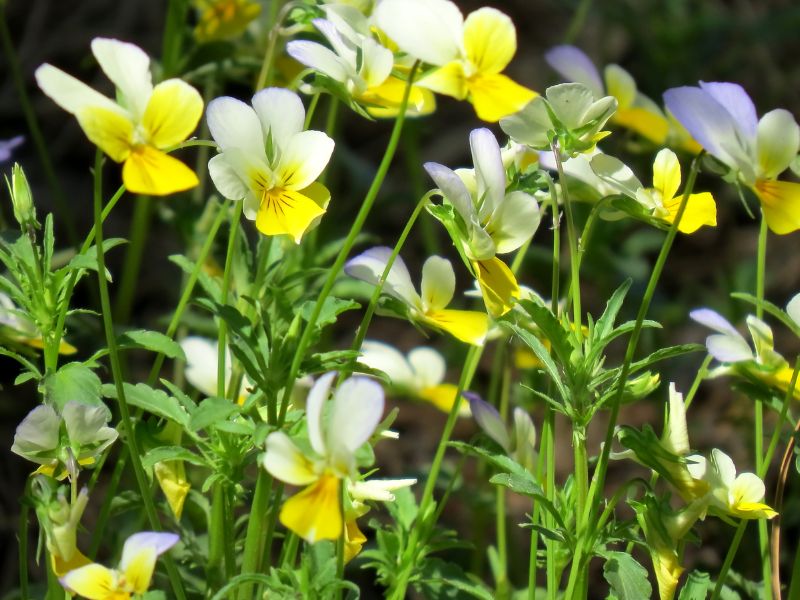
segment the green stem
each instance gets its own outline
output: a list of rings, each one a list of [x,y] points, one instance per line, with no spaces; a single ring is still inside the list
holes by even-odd
[[[279,424],[283,423],[298,373],[306,351],[315,333],[316,324],[325,302],[370,212],[390,166],[398,145],[403,125],[412,83],[419,64],[417,61],[411,70],[387,148],[367,194],[333,265],[330,269],[298,344],[289,371],[286,388],[282,398],[278,419]]]
[[[241,572],[241,576],[256,573],[261,561],[262,554],[264,550],[264,524],[269,505],[269,498],[273,480],[264,468],[259,467],[246,534]],[[246,600],[253,598],[251,585],[241,587],[238,596],[238,600]]]
[[[684,399],[685,408],[688,410],[695,396],[700,384],[705,377],[709,365],[713,359],[712,355],[708,354],[704,359],[699,369],[691,386]]]
[[[182,52],[182,45],[183,31],[185,27],[188,4],[187,0],[169,0],[165,22],[165,26],[162,47],[162,62],[163,74],[165,78],[172,77],[178,73],[178,65]]]
[[[800,369],[800,356],[796,360],[788,388],[784,398],[783,404],[765,455],[761,465],[757,472],[758,476],[763,479],[766,475],[769,468],[776,449],[781,437],[782,427],[786,419],[789,407],[794,394]]]
[[[548,433],[545,444],[546,466],[546,498],[553,505],[555,501],[555,411],[548,405],[546,409],[544,426]],[[555,600],[558,592],[558,583],[556,559],[556,547],[555,540],[545,539],[546,557],[546,584],[548,600]],[[551,531],[555,524],[554,518],[549,510],[539,511],[544,513],[545,528]]]
[[[47,144],[40,128],[39,123],[29,97],[18,58],[15,51],[6,19],[6,2],[1,2],[0,7],[0,40],[2,44],[11,78],[17,94],[31,136],[33,140],[42,165],[45,177],[56,205],[57,220],[64,224],[69,242],[72,247],[77,245],[78,236],[72,216],[74,212],[70,207],[67,201],[54,168]]]
[[[789,580],[790,584],[787,597],[788,600],[796,600],[800,599],[800,545],[798,545],[794,558],[792,572]]]
[[[265,55],[255,85],[255,91],[258,91],[268,86],[271,80],[272,66],[274,59],[276,47],[283,21],[294,6],[294,2],[283,6],[278,13],[278,7],[282,5],[282,0],[273,0],[270,4],[270,10],[269,19],[270,27]]]
[[[675,238],[690,195],[693,189],[700,163],[701,155],[694,159],[677,214],[667,234],[647,285],[629,341],[614,396],[611,402],[611,410],[605,439],[594,475],[592,479],[585,508],[582,514],[576,517],[579,531],[585,531],[595,509],[597,496],[603,489],[612,444],[622,398],[626,382],[637,346],[643,323],[668,256]],[[571,599],[580,575],[585,573],[583,562],[585,558],[583,555],[587,550],[586,544],[579,542],[572,562],[566,596]]]
[[[103,322],[122,423],[131,460],[147,518],[154,531],[162,531],[151,493],[141,462],[141,455],[128,406],[122,379],[121,366],[114,332],[107,280],[105,276],[106,268],[103,247],[102,216],[102,172],[103,155],[98,148],[96,155],[94,173],[94,210],[99,289]],[[174,562],[170,556],[166,554],[165,563],[174,593],[181,600],[186,599],[181,579]]]
[[[743,518],[739,524],[732,540],[720,571],[712,594],[709,600],[718,600],[720,596],[724,583],[744,534],[746,528],[749,521]]]
[[[470,346],[466,356],[457,391],[456,398],[451,409],[440,439],[434,458],[429,471],[422,497],[420,501],[417,520],[413,524],[408,543],[403,554],[399,573],[392,583],[386,596],[392,600],[403,600],[406,596],[406,591],[415,567],[420,548],[424,545],[423,530],[430,531],[434,524],[431,520],[433,496],[444,456],[454,427],[457,420],[462,400],[462,392],[467,389],[471,382],[482,352],[482,347],[476,346]]]
[[[31,483],[30,476],[26,481],[25,489],[20,509],[18,558],[19,562],[20,592],[20,596],[21,600],[29,600],[28,561],[29,563],[28,550],[29,526],[29,519],[30,505],[29,498]]]
[[[142,258],[148,234],[152,214],[153,200],[150,196],[140,196],[135,203],[134,211],[130,231],[130,243],[127,250],[122,272],[122,277],[114,308],[114,315],[117,323],[128,323],[130,317],[133,300],[138,282]]]
[[[112,502],[116,495],[116,491],[119,485],[120,480],[127,464],[127,447],[124,446],[116,460],[113,472],[99,512],[97,520],[92,532],[89,549],[87,556],[92,559],[96,558],[106,527],[110,514]]]
[[[210,520],[208,528],[209,547],[208,554],[208,561],[206,567],[206,595],[219,585],[221,578],[221,568],[224,552],[224,545],[233,541],[224,539],[225,501],[225,495],[224,484],[218,481],[213,487]]]
[[[570,256],[570,293],[573,309],[573,326],[572,331],[581,338],[581,324],[582,320],[579,269],[580,262],[578,248],[578,240],[568,188],[557,142],[553,140],[551,147],[558,173],[567,225],[567,233]]]
[[[564,44],[573,44],[582,29],[587,17],[593,0],[581,0],[575,13],[564,36]]]
[[[239,231],[239,224],[243,210],[243,202],[237,202],[231,215],[229,235],[224,268],[220,303],[227,306],[230,289],[230,283],[233,263]],[[217,373],[217,395],[221,398],[225,398],[227,378],[226,373],[227,323],[220,317],[218,324],[218,350]]]

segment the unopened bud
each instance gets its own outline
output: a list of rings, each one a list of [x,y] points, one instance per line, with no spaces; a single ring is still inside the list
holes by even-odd
[[[12,201],[14,215],[19,224],[25,229],[31,226],[37,227],[35,208],[33,204],[32,196],[28,182],[23,170],[19,164],[15,162],[12,172],[10,184],[6,179]]]

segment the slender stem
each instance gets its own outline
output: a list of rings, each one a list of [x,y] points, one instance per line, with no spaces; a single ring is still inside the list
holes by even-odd
[[[272,66],[274,61],[275,51],[281,28],[284,20],[294,6],[294,3],[290,3],[282,7],[279,13],[278,8],[282,5],[282,0],[274,0],[270,5],[270,10],[269,19],[270,27],[265,54],[261,66],[255,85],[255,91],[258,91],[268,86],[271,80]]]
[[[585,22],[592,4],[592,0],[581,0],[571,20],[567,30],[564,36],[564,44],[572,44],[577,38]]]
[[[612,444],[622,398],[626,382],[637,346],[643,323],[668,256],[675,238],[690,195],[693,189],[700,163],[701,154],[693,160],[678,212],[667,234],[647,285],[629,341],[617,385],[616,392],[611,402],[611,410],[604,444],[591,483],[585,508],[582,514],[577,516],[580,531],[586,531],[586,524],[590,522],[591,517],[596,507],[596,498],[603,488]],[[583,544],[579,542],[571,567],[566,597],[572,598],[571,594],[574,590],[580,573],[584,571],[583,565],[585,548]]]
[[[783,505],[783,499],[785,486],[791,466],[794,462],[794,448],[796,440],[800,438],[800,420],[798,420],[784,452],[780,465],[775,496],[775,509],[779,514],[773,521],[773,559],[775,563],[775,571],[774,576],[777,582],[774,588],[778,598],[780,600],[780,581],[779,566],[780,544],[780,522]],[[800,597],[800,546],[795,552],[795,556],[788,595],[788,600],[795,600]]]
[[[22,71],[11,37],[6,19],[6,2],[1,2],[0,7],[0,37],[11,78],[17,94],[31,136],[43,167],[45,177],[56,205],[58,221],[64,224],[69,242],[73,246],[77,245],[78,236],[72,216],[74,211],[70,207],[67,201],[54,168],[47,144],[40,128],[39,123],[30,101]]]
[[[114,307],[115,320],[119,323],[125,323],[129,321],[133,300],[138,282],[142,258],[148,234],[152,214],[153,200],[150,196],[140,196],[136,201],[130,231],[130,242],[128,246],[123,267],[119,290]]]
[[[717,600],[720,596],[724,583],[744,534],[746,528],[749,521],[743,518],[739,523],[721,568],[712,594],[709,600]]]
[[[224,484],[218,481],[213,487],[210,519],[208,527],[209,548],[206,569],[207,580],[206,585],[206,595],[220,584],[221,565],[224,553],[223,546],[227,543],[232,543],[232,540],[224,540],[223,524],[225,517],[225,495]]]
[[[685,408],[688,410],[695,396],[700,384],[705,377],[709,365],[713,359],[713,355],[707,354],[698,370],[694,380],[684,399]]]
[[[20,509],[18,558],[19,562],[20,592],[21,600],[29,600],[30,597],[29,592],[28,567],[29,561],[28,552],[29,530],[29,519],[30,505],[29,498],[31,483],[30,476],[26,481],[25,489]]]
[[[107,280],[105,275],[106,269],[103,247],[102,218],[102,169],[103,155],[98,148],[96,155],[94,173],[94,210],[99,289],[103,322],[122,423],[131,460],[144,507],[150,526],[156,531],[162,531],[150,489],[141,462],[141,456],[123,385],[120,361],[114,332]],[[168,554],[165,563],[174,593],[181,600],[185,598],[182,582],[174,562]]]
[[[283,423],[289,404],[295,381],[307,349],[315,332],[316,324],[325,302],[371,210],[393,158],[399,142],[412,83],[419,64],[417,61],[411,70],[387,148],[367,194],[333,265],[330,269],[298,344],[289,371],[286,388],[282,398],[278,419],[279,424]]]
[[[178,73],[178,65],[182,52],[182,47],[183,31],[185,27],[186,15],[188,4],[187,0],[169,0],[165,22],[165,26],[162,47],[162,66],[165,79]]]
[[[236,202],[233,213],[231,213],[229,235],[224,268],[220,302],[224,305],[228,305],[228,298],[230,290],[230,282],[239,229],[239,224],[243,210],[243,202]],[[226,390],[227,376],[226,372],[227,324],[221,317],[218,323],[218,329],[217,394],[220,398],[226,398]]]
[[[246,534],[241,572],[242,575],[255,573],[259,566],[264,548],[264,524],[269,505],[269,498],[273,480],[266,470],[259,467]],[[252,591],[252,586],[248,585],[241,588],[238,595],[238,600],[246,600],[253,598]]]
[[[87,556],[92,559],[96,558],[103,536],[106,531],[106,526],[110,514],[112,502],[116,496],[116,492],[122,475],[127,465],[127,460],[128,450],[126,445],[121,450],[119,455],[115,463],[113,472],[99,512],[97,520],[92,532],[89,549]]]
[[[507,514],[506,507],[506,487],[497,485],[495,489],[496,523],[496,542],[498,555],[499,573],[496,579],[496,598],[507,598],[510,594],[510,586],[508,576]],[[497,350],[499,367],[502,373],[500,383],[498,410],[503,421],[507,421],[509,409],[511,374],[505,350],[506,346],[501,344]]]

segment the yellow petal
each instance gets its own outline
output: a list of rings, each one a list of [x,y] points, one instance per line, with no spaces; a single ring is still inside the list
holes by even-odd
[[[81,127],[89,139],[113,160],[118,163],[126,160],[133,149],[133,123],[126,117],[116,112],[102,108],[93,107],[81,110],[76,116]]]
[[[406,82],[394,76],[390,76],[382,84],[367,89],[358,99],[373,106],[367,107],[367,112],[372,116],[380,118],[391,118],[396,116],[405,92]],[[427,115],[435,110],[435,99],[431,91],[414,85],[409,94],[407,114],[414,115]]]
[[[657,145],[661,145],[665,143],[669,130],[669,122],[662,116],[643,108],[633,107],[632,108],[620,109],[612,116],[611,120],[615,123],[637,133]]]
[[[516,51],[516,32],[512,21],[508,16],[494,8],[484,7],[469,14],[464,23],[463,34],[463,41],[465,53],[467,58],[479,73],[494,74],[500,73],[506,67],[513,57]]]
[[[500,74],[481,74],[469,79],[467,83],[471,101],[479,118],[488,122],[495,122],[520,110],[539,94],[516,83],[507,76]]]
[[[672,600],[674,596],[680,576],[684,570],[679,563],[676,554],[671,550],[664,550],[658,553],[652,553],[654,568],[659,590],[659,596],[660,600]]]
[[[772,180],[758,180],[755,185],[755,190],[761,202],[763,213],[770,230],[779,235],[787,234],[800,229],[800,183]]]
[[[687,201],[687,205],[678,228],[680,232],[688,234],[692,233],[704,225],[712,226],[716,226],[716,207],[714,199],[711,193],[707,192],[696,194],[691,194]],[[664,207],[669,211],[669,215],[664,219],[670,223],[674,222],[676,216],[683,196],[677,196],[671,200],[663,203]]]
[[[154,547],[140,549],[127,564],[124,573],[124,577],[127,584],[138,594],[144,594],[147,590],[150,584],[153,574],[157,557],[157,552]]]
[[[123,167],[123,182],[128,190],[133,193],[161,196],[183,191],[195,187],[199,182],[195,173],[182,162],[150,146],[139,146],[130,154]]]
[[[483,345],[488,329],[488,316],[484,313],[475,311],[455,310],[446,309],[442,310],[430,311],[424,315],[424,320],[432,325],[449,333],[461,341],[478,346]]]
[[[778,513],[766,504],[759,502],[739,502],[731,507],[731,512],[738,517],[745,519],[759,519],[763,518],[770,519],[774,518]]]
[[[467,83],[462,64],[458,61],[453,61],[434,71],[417,82],[419,86],[440,94],[449,96],[459,100],[464,100],[467,96]]]
[[[681,177],[680,164],[675,153],[670,150],[665,148],[657,153],[653,166],[653,180],[654,188],[660,192],[663,199],[673,199],[681,183]]]
[[[62,585],[72,592],[89,600],[121,600],[130,596],[117,594],[116,575],[113,571],[97,563],[91,563],[77,569],[72,570],[61,578]]]
[[[203,101],[197,90],[180,79],[171,79],[156,85],[146,107],[142,120],[142,124],[149,137],[149,143],[158,148],[164,149],[184,141],[194,130],[202,115],[203,107]]]
[[[472,262],[475,270],[486,307],[490,314],[495,317],[503,315],[511,309],[514,300],[520,296],[520,290],[514,275],[505,263],[496,257],[487,260]]]
[[[60,577],[73,570],[77,569],[86,565],[91,564],[91,560],[80,552],[79,550],[75,549],[75,551],[70,559],[66,560],[62,557],[51,553],[51,565],[54,573]]]
[[[316,482],[290,498],[283,505],[279,516],[281,523],[311,544],[321,539],[336,540],[342,533],[342,522],[339,485],[339,479],[333,475],[325,474]]]
[[[773,373],[765,373],[758,371],[758,377],[768,384],[776,387],[786,393],[789,388],[793,374],[793,368],[787,365],[787,366],[782,367]],[[793,394],[794,399],[800,399],[800,380],[797,381]]]
[[[421,389],[418,394],[420,398],[431,403],[437,408],[442,411],[449,414],[457,397],[458,387],[455,385],[445,383]],[[466,402],[462,402],[459,411],[459,416],[470,416],[469,406]]]
[[[299,244],[305,232],[314,220],[324,214],[325,210],[310,198],[302,193],[297,191],[277,188],[266,191],[261,201],[256,220],[256,227],[265,235],[275,235],[288,234]]]
[[[360,553],[364,543],[368,540],[359,528],[356,519],[345,522],[344,562],[347,563]]]
[[[183,461],[173,460],[156,463],[154,467],[154,471],[159,484],[176,519],[180,520],[184,504],[191,486],[187,481],[185,475],[185,467]]]

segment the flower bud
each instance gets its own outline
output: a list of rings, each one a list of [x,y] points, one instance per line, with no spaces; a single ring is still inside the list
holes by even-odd
[[[15,163],[12,170],[11,183],[7,182],[12,201],[14,216],[18,222],[24,229],[32,225],[37,228],[35,208],[33,204],[31,190],[24,172],[19,164]]]

